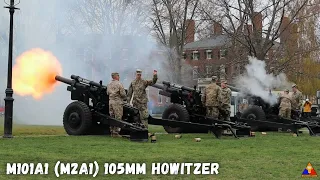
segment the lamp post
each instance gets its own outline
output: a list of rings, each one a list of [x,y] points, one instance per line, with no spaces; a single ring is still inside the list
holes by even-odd
[[[4,138],[12,138],[12,126],[13,106],[13,102],[14,100],[12,96],[13,95],[12,82],[12,60],[13,40],[13,15],[15,11],[15,9],[19,9],[17,8],[15,8],[14,0],[10,0],[10,5],[4,8],[8,8],[10,13],[10,23],[9,42],[9,46],[8,61],[8,65],[7,84],[7,89],[5,90],[6,96],[4,100],[5,100],[5,110],[4,129]]]

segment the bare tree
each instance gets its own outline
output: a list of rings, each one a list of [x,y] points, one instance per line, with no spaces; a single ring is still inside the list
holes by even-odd
[[[167,67],[169,67],[174,81],[180,83],[182,82],[182,71],[183,73],[182,55],[184,46],[186,43],[186,39],[192,35],[187,33],[188,26],[189,26],[191,21],[187,21],[194,19],[199,2],[199,0],[152,0],[151,8],[152,12],[150,18],[152,22],[152,29],[154,35],[163,46],[168,48],[168,58]],[[188,70],[189,74],[191,72]]]
[[[296,18],[302,8],[306,6],[309,0],[301,0],[298,4],[296,0],[268,0],[264,1],[252,0],[209,0],[201,4],[202,19],[210,22],[217,21],[221,23],[225,32],[229,35],[232,40],[232,47],[234,48],[233,52],[244,54],[256,57],[257,59],[264,60],[267,54],[271,48],[276,48],[275,45],[280,37],[289,27]],[[287,24],[283,23],[285,17],[291,18]],[[216,11],[218,10],[221,12],[213,14],[212,11]],[[289,8],[295,5],[295,9],[291,9]]]

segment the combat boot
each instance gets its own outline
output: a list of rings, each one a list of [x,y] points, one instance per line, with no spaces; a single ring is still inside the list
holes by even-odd
[[[114,138],[117,138],[122,137],[119,133],[115,132],[110,135]]]

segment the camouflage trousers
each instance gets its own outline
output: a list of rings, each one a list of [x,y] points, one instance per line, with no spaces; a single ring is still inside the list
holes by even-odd
[[[228,105],[223,105],[220,110],[222,112],[220,114],[221,120],[228,121],[230,121],[230,113],[231,115],[230,106]]]
[[[210,117],[212,117],[216,119],[220,118],[219,117],[219,108],[217,107],[212,106],[208,106],[207,108],[206,106],[206,115]]]
[[[280,107],[279,112],[279,116],[285,118],[291,119],[291,108],[285,107]]]
[[[119,103],[115,104],[109,104],[109,110],[110,116],[116,119],[121,120],[122,120],[123,112],[123,105],[122,105]],[[110,126],[110,130],[111,134],[118,133],[120,132],[121,128],[112,126]]]
[[[149,113],[147,108],[147,104],[145,103],[146,104],[136,103],[134,101],[133,106],[133,107],[137,108],[139,111],[140,115],[140,119],[142,123],[143,123],[146,128],[148,128],[148,121]]]

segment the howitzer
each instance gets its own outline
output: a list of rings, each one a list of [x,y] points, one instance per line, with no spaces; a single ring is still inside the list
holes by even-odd
[[[91,81],[76,75],[71,75],[71,80],[60,76],[56,76],[55,79],[68,85],[67,90],[71,92],[71,100],[75,100],[66,107],[63,117],[63,122],[64,128],[69,135],[109,134],[109,126],[121,127],[121,134],[125,135],[129,133],[132,141],[148,141],[148,131],[142,124],[140,120],[139,110],[129,105],[124,102],[123,107],[123,115],[122,119],[114,119],[109,113],[109,97],[107,93],[107,86],[102,85],[102,81],[99,83]]]
[[[222,120],[206,117],[206,108],[203,104],[201,100],[201,91],[197,90],[196,86],[192,88],[175,84],[163,80],[162,84],[155,84],[151,86],[160,90],[159,94],[165,96],[170,97],[171,104],[165,109],[162,115],[162,119],[165,120],[180,121],[181,123],[178,127],[179,123],[167,125],[163,122],[151,120],[152,124],[163,125],[165,130],[169,133],[180,133],[203,132],[208,132],[208,127],[214,133],[216,137],[221,137],[221,129],[228,129],[232,132],[235,137],[240,136],[250,136],[250,127],[243,123],[233,123],[229,121],[220,121]],[[181,124],[192,124],[192,126],[182,126]]]
[[[299,112],[295,110],[291,110],[291,119],[283,118],[278,115],[279,113],[280,100],[275,104],[271,104],[267,102],[262,98],[258,96],[252,94],[248,91],[243,90],[242,95],[245,99],[247,99],[249,104],[248,108],[241,113],[237,116],[233,118],[234,122],[240,122],[245,123],[251,126],[251,131],[277,131],[280,129],[285,131],[289,131],[294,132],[298,135],[299,131],[298,130],[302,128],[308,128],[310,136],[315,136],[320,135],[320,118],[313,118],[313,120],[300,116]],[[232,91],[241,92],[238,88],[228,85],[228,86]],[[270,92],[264,91],[271,96]]]

